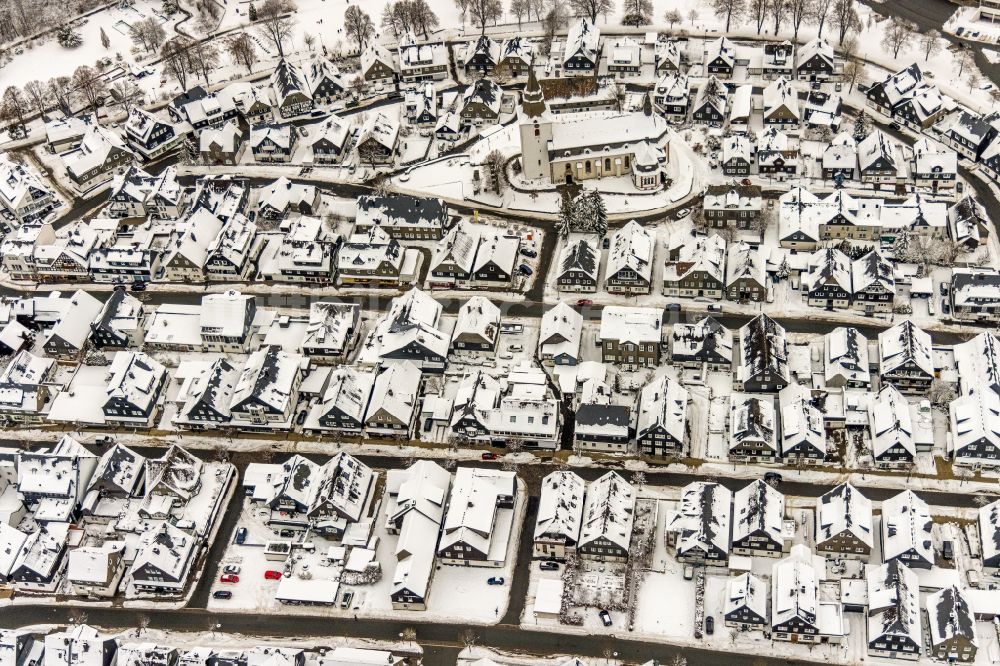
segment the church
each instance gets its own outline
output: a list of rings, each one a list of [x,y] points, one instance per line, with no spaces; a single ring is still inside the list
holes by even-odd
[[[631,176],[636,189],[655,190],[664,182],[664,171],[669,158],[670,129],[665,120],[653,112],[648,102],[642,113],[625,113],[613,116],[593,117],[588,114],[566,114],[554,119],[548,112],[544,97],[533,70],[529,70],[528,82],[523,93],[519,119],[522,170],[525,180],[549,179],[552,184],[569,184],[595,178]]]

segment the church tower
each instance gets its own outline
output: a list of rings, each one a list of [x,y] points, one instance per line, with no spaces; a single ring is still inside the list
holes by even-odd
[[[536,79],[533,68],[529,68],[528,80],[522,95],[522,102],[519,114],[519,124],[523,175],[525,179],[535,180],[551,177],[548,146],[552,138],[552,121],[547,111],[543,93]]]

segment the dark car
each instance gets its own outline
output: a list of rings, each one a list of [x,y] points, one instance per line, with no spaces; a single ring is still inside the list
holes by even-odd
[[[538,253],[534,250],[530,248],[525,247],[520,249],[520,254],[532,258],[537,257]]]
[[[236,531],[235,538],[235,543],[241,545],[245,543],[247,536],[248,532],[245,527],[241,527]]]
[[[548,561],[541,561],[539,565],[540,570],[550,571],[559,570],[559,564],[554,561],[546,560]]]
[[[496,460],[497,458],[496,454],[491,452],[483,452],[481,458],[485,461],[489,461]]]
[[[705,618],[705,628],[706,634],[711,635],[714,633],[714,616],[709,616]]]
[[[213,598],[218,599],[231,599],[233,595],[231,591],[225,590],[218,590],[213,593]]]
[[[947,299],[942,299],[942,311],[945,315],[950,313],[950,306]]]
[[[944,296],[948,295],[949,287],[947,283],[945,282],[941,282],[939,288],[940,293],[943,297]]]
[[[296,425],[297,425],[301,426],[304,422],[305,421],[307,416],[307,413],[304,409],[303,411],[299,413],[296,419]]]
[[[766,472],[764,476],[764,481],[770,485],[781,483],[783,479],[781,474],[774,472]]]
[[[533,274],[533,272],[531,268],[525,264],[521,264],[518,268],[518,271],[525,276],[529,276]]]
[[[432,428],[433,422],[433,418],[429,418],[425,419],[423,430],[426,432],[430,431]]]
[[[487,581],[489,585],[493,586],[504,585],[505,581],[504,577],[490,577]]]
[[[137,281],[132,283],[131,287],[131,291],[136,292],[141,292],[146,290],[147,286],[145,282],[141,281]]]
[[[952,560],[954,555],[952,541],[948,540],[945,540],[942,545],[942,557],[946,560]]]
[[[613,623],[610,614],[607,610],[602,610],[599,612],[599,616],[602,622],[605,627],[610,627]]]
[[[898,130],[897,131],[901,130],[901,125],[897,122],[894,121],[889,123],[889,127],[894,130]]]

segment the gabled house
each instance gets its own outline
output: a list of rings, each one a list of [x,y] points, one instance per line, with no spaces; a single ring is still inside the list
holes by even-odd
[[[740,134],[734,134],[727,137],[723,137],[721,163],[723,174],[727,176],[737,177],[750,175],[752,166],[756,163],[756,148],[747,136]]]
[[[881,545],[884,563],[897,559],[912,568],[929,569],[934,566],[934,551],[932,539],[933,522],[928,505],[910,490],[906,490],[882,502]]]
[[[872,502],[853,486],[849,483],[842,483],[819,497],[816,503],[815,526],[815,544],[818,552],[841,558],[868,560],[874,544],[872,513]]]
[[[879,373],[883,381],[891,384],[901,391],[914,394],[923,394],[929,389],[935,375],[932,357],[932,342],[929,334],[919,328],[910,320],[906,320],[879,334]]]
[[[592,293],[597,290],[599,275],[600,252],[598,248],[597,237],[589,235],[582,235],[577,238],[567,240],[560,250],[556,265],[558,266],[556,280],[556,284],[559,291]]]
[[[466,76],[486,76],[492,74],[497,66],[501,56],[501,45],[491,37],[487,35],[481,35],[477,40],[468,43],[461,60]]]
[[[785,328],[763,313],[740,328],[740,354],[737,365],[734,369],[734,390],[753,392],[776,392],[787,386],[790,380],[788,365],[788,343]]]
[[[122,287],[117,287],[107,298],[98,316],[90,325],[91,331],[89,340],[99,349],[113,349],[120,350],[141,347],[143,341],[146,316],[141,302]]]
[[[526,76],[533,64],[535,52],[533,43],[525,37],[519,35],[506,39],[501,46],[498,67],[509,72],[511,77],[516,78]]]
[[[926,598],[930,646],[931,652],[937,659],[952,662],[972,662],[976,660],[979,644],[976,627],[976,617],[966,597],[956,584],[939,590]]]
[[[116,353],[106,373],[107,387],[105,400],[101,407],[106,422],[113,424],[129,425],[133,427],[150,427],[158,413],[161,395],[165,386],[168,375],[164,366],[143,352],[123,351]]]
[[[182,220],[176,221],[160,262],[161,274],[164,280],[174,282],[205,282],[205,270],[209,250],[218,234],[222,231],[223,222],[205,209],[198,209]]]
[[[982,243],[986,242],[990,232],[990,225],[989,218],[983,205],[972,195],[967,195],[948,209],[948,227],[951,240],[960,245],[968,251],[975,251]]]
[[[923,136],[913,144],[910,171],[914,184],[918,188],[926,188],[935,194],[939,192],[949,192],[955,189],[958,175],[958,156],[956,152],[948,148],[943,147],[937,142]]]
[[[686,563],[725,566],[728,562],[730,550],[732,492],[717,482],[695,481],[682,488],[680,508],[667,516],[665,529],[667,545],[672,547],[679,561]]]
[[[764,580],[752,573],[747,572],[738,576],[729,578],[726,587],[725,605],[723,609],[724,622],[726,626],[744,631],[754,629],[760,629],[765,627],[769,624],[768,586]]]
[[[28,534],[17,553],[11,566],[7,579],[15,588],[28,591],[54,591],[67,548],[69,522],[41,522],[35,530]]]
[[[463,218],[448,230],[442,239],[435,245],[431,259],[428,278],[431,288],[449,288],[471,282],[475,259],[481,239],[478,227]]]
[[[923,646],[918,576],[899,560],[892,560],[869,571],[867,578],[868,609],[867,626],[868,653],[872,656],[918,660]]]
[[[205,163],[211,165],[235,165],[240,162],[245,151],[246,145],[244,134],[236,122],[229,121],[219,128],[206,128],[199,134],[199,154]]]
[[[722,78],[731,78],[736,65],[737,54],[735,44],[727,37],[723,36],[705,43],[704,72],[708,75],[718,76]]]
[[[305,334],[300,345],[300,351],[314,363],[336,362],[344,359],[354,348],[359,338],[361,327],[361,307],[356,303],[315,301],[310,304],[310,312]]]
[[[376,375],[365,416],[365,432],[370,437],[389,437],[406,439],[410,437],[419,410],[417,405],[422,381],[420,369],[412,363],[405,361],[389,364]]]
[[[337,163],[343,158],[348,145],[351,134],[351,128],[348,122],[335,115],[331,114],[328,118],[317,125],[313,126],[312,131],[307,138],[307,145],[312,151],[313,163],[324,165]]]
[[[617,231],[611,240],[605,277],[606,289],[609,293],[628,294],[633,293],[646,294],[650,293],[654,248],[653,239],[649,232],[633,220]]]
[[[356,143],[356,151],[361,162],[370,166],[378,165],[391,164],[396,153],[400,129],[398,121],[380,112],[374,112],[368,119],[362,127]]]
[[[706,317],[693,324],[678,323],[673,325],[671,339],[671,362],[690,368],[701,368],[704,364],[709,370],[720,371],[729,371],[733,356],[733,336],[731,331],[724,327],[711,317]]]
[[[798,102],[798,93],[789,80],[782,76],[778,78],[763,89],[763,110],[765,126],[776,126],[793,129],[797,129],[801,120],[801,115]]]
[[[285,163],[290,162],[297,143],[298,132],[289,124],[262,124],[251,127],[248,143],[253,155],[254,160],[259,163]]]
[[[653,100],[658,111],[671,122],[683,123],[687,118],[691,104],[691,82],[686,74],[675,72],[665,73],[655,84],[652,92]]]
[[[694,298],[703,297],[720,300],[725,290],[726,242],[720,235],[714,235],[699,237],[693,240],[688,238],[678,239],[668,247],[666,263],[663,280],[663,292],[665,296]]]
[[[414,34],[408,31],[400,40],[398,49],[399,77],[402,82],[410,83],[442,80],[448,77],[450,59],[448,46],[442,41],[418,42]]]
[[[268,220],[281,220],[293,213],[297,213],[308,216],[317,215],[322,201],[320,189],[311,184],[291,181],[283,175],[270,184],[258,189],[258,215],[262,218]]]
[[[612,401],[613,392],[611,386],[597,377],[590,377],[583,382],[575,414],[574,445],[582,450],[590,450],[614,453],[628,453],[632,438],[632,409],[630,405],[617,404]]]
[[[756,150],[756,159],[759,173],[777,175],[778,179],[782,180],[787,176],[796,174],[798,170],[798,163],[799,151],[787,134],[773,125],[765,129],[758,138]]]
[[[361,55],[361,75],[368,84],[382,85],[394,82],[398,75],[395,58],[382,46],[372,41]]]
[[[139,592],[149,594],[178,595],[184,592],[198,549],[198,540],[194,536],[179,529],[169,522],[163,521],[157,527],[144,533],[127,574],[130,584]]]
[[[808,273],[802,274],[802,287],[809,305],[817,307],[824,307],[829,310],[847,308],[852,301],[852,265],[850,259],[841,251],[833,246],[817,250],[812,256]]]
[[[960,464],[990,468],[1000,465],[1000,395],[991,390],[981,390],[974,393],[962,396],[952,401],[949,406],[950,444],[955,462]]]
[[[278,345],[267,345],[250,354],[237,382],[230,403],[230,410],[233,420],[243,422],[247,428],[261,428],[290,427],[293,409],[298,401],[298,390],[303,376],[302,367],[305,358],[298,354],[285,352]]]
[[[663,312],[657,309],[620,306],[605,306],[601,313],[601,325],[596,339],[601,347],[602,359],[603,363],[616,363],[626,370],[659,366],[663,340]]]
[[[43,346],[45,353],[50,356],[65,358],[76,358],[81,354],[89,338],[91,324],[100,314],[104,304],[87,292],[78,290],[67,298],[61,298],[57,291],[49,295],[58,307],[58,314],[54,323],[45,336]]]
[[[557,365],[576,365],[580,356],[580,344],[582,335],[583,317],[580,312],[572,308],[563,301],[559,301],[556,305],[544,313],[541,322],[537,355],[541,362],[551,361]]]
[[[791,554],[774,565],[771,578],[771,625],[772,637],[777,640],[790,641],[819,642],[821,631],[819,613],[818,588],[818,576],[811,553],[805,544],[797,544],[791,548]]]
[[[712,228],[731,228],[743,231],[755,228],[758,224],[763,208],[762,204],[761,187],[754,185],[709,185],[706,189],[702,204],[702,208],[707,225]]]
[[[463,94],[459,114],[465,127],[473,126],[480,127],[484,125],[498,122],[500,116],[503,91],[495,81],[487,78],[477,80],[470,85]]]
[[[775,462],[779,456],[776,416],[773,399],[741,394],[733,394],[730,400],[729,429],[729,460],[748,462]]]
[[[914,429],[909,404],[899,391],[891,384],[885,384],[876,396],[871,401],[868,408],[872,455],[877,466],[885,467],[907,467],[914,464],[917,451],[914,436]]]
[[[894,305],[896,288],[893,266],[878,250],[873,250],[851,263],[853,298],[851,307],[863,311],[867,314],[891,311]]]
[[[4,227],[10,228],[45,219],[49,213],[60,205],[53,189],[42,181],[36,171],[23,164],[14,162],[5,155],[0,157],[0,221]]]
[[[984,571],[988,573],[995,573],[1000,570],[1000,499],[979,508],[978,513],[978,530]]]
[[[901,179],[901,170],[903,170],[902,177],[905,177],[905,166],[901,162],[899,147],[890,141],[884,133],[876,129],[858,144],[858,163],[861,182],[872,183],[877,187],[884,185],[890,185],[895,186]]]
[[[759,479],[736,491],[733,496],[732,537],[732,553],[742,555],[777,557],[787,550],[789,543],[784,532],[784,495],[779,492],[763,481]]]
[[[727,118],[727,102],[729,94],[727,87],[718,80],[715,75],[710,75],[698,89],[692,108],[692,119],[697,122],[705,123],[719,127]]]
[[[324,393],[313,409],[313,414],[320,428],[337,431],[349,436],[359,437],[364,430],[365,418],[375,381],[376,371],[359,368],[347,365],[339,365],[332,370]],[[311,423],[313,418],[309,417],[306,423]]]
[[[514,276],[520,244],[520,238],[506,233],[500,230],[491,230],[481,233],[479,245],[473,265],[473,284],[478,287],[502,289],[506,289],[510,287]]]
[[[855,179],[858,174],[858,167],[857,144],[852,135],[846,132],[841,132],[834,137],[825,149],[821,160],[822,176],[824,180],[842,181]]]
[[[121,172],[131,164],[135,158],[135,154],[126,144],[122,137],[102,125],[94,125],[88,130],[78,148],[74,151],[63,155],[63,160],[67,174],[74,185],[80,192],[84,192],[108,181],[117,173]]]
[[[232,416],[230,408],[233,394],[241,371],[225,357],[220,357],[211,363],[203,367],[185,383],[182,393],[184,399],[178,409],[174,420],[179,426],[194,429],[217,427],[228,423]]]
[[[813,81],[825,81],[833,77],[837,70],[834,50],[833,46],[821,38],[814,38],[798,49],[796,56],[796,73],[798,79]]]
[[[564,560],[566,555],[575,553],[579,541],[586,489],[586,482],[573,471],[555,471],[544,477],[542,481],[533,541],[533,558]]]
[[[500,332],[501,313],[499,307],[483,296],[476,296],[465,302],[459,309],[456,325],[451,338],[451,347],[453,351],[496,351]]]
[[[256,270],[256,264],[260,249],[258,241],[256,223],[249,221],[242,213],[229,218],[209,246],[205,263],[205,274],[208,281],[238,281],[247,280]]]
[[[587,489],[581,521],[579,541],[577,545],[577,552],[581,558],[600,561],[623,562],[629,558],[633,525],[635,514],[636,492],[632,485],[623,479],[617,472],[611,471],[590,483]]]
[[[129,146],[144,161],[151,161],[159,158],[178,147],[185,140],[185,134],[173,123],[159,119],[151,113],[139,107],[132,107],[124,124],[125,138]]]
[[[456,471],[437,555],[443,564],[498,567],[503,565],[506,557],[510,526],[504,522],[500,512],[513,512],[518,483],[515,473],[501,470],[459,467]]]
[[[824,336],[824,382],[827,387],[836,388],[867,388],[871,382],[871,367],[869,363],[868,339],[855,327],[838,327]]]
[[[400,243],[380,227],[374,227],[366,231],[356,232],[340,245],[337,255],[337,282],[342,285],[364,284],[375,286],[398,286],[401,280],[406,253]]]
[[[782,459],[788,464],[802,463],[809,464],[816,464],[824,461],[827,451],[823,414],[812,402],[811,394],[807,388],[800,384],[792,383],[779,392],[781,431],[780,451]]]
[[[578,19],[570,26],[564,45],[562,56],[562,64],[567,75],[590,75],[596,73],[600,59],[601,47],[600,31],[596,24],[588,18],[583,17]]]
[[[745,242],[740,241],[730,245],[727,261],[725,292],[726,297],[730,300],[741,302],[762,302],[767,296],[767,286],[766,261],[759,249]]]
[[[636,439],[640,454],[651,456],[668,456],[682,453],[685,449],[689,428],[687,420],[687,413],[689,397],[688,391],[679,383],[666,376],[661,376],[654,379],[641,390],[638,417],[636,428]]]
[[[347,82],[337,66],[324,57],[317,55],[307,64],[306,73],[307,95],[312,99],[313,103],[326,104],[331,104],[338,100],[347,86]]]
[[[313,100],[310,94],[309,85],[299,68],[284,58],[281,58],[277,64],[269,79],[269,85],[276,103],[275,107],[282,118],[289,118],[307,113],[313,109]]]

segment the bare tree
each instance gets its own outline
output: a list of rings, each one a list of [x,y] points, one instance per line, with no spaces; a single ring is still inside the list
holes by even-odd
[[[141,43],[145,51],[149,52],[157,49],[162,45],[166,38],[166,33],[160,22],[155,17],[148,17],[132,24],[129,30],[129,35],[133,40]]]
[[[209,73],[219,66],[220,58],[218,50],[210,41],[195,41],[188,50],[189,60],[192,70],[200,73],[206,84],[209,84]]]
[[[344,19],[344,29],[347,35],[357,43],[360,50],[364,50],[368,40],[374,36],[375,29],[371,17],[357,5],[351,5],[346,8]]]
[[[711,0],[711,7],[716,16],[720,18],[725,18],[725,31],[729,32],[733,21],[741,19],[746,9],[745,0]]]
[[[273,44],[277,50],[279,57],[284,57],[284,43],[286,39],[290,38],[294,21],[289,15],[295,8],[294,2],[290,0],[264,0],[257,9],[257,27],[261,34]]]
[[[883,32],[883,47],[892,52],[893,58],[897,58],[902,46],[911,38],[912,32],[911,24],[896,17],[891,17]]]
[[[139,636],[149,627],[150,623],[150,618],[148,614],[141,613],[136,616],[136,624],[137,636]]]
[[[71,101],[73,86],[71,78],[67,76],[52,77],[48,82],[49,92],[65,115],[72,115],[71,105]]]
[[[747,7],[747,12],[755,25],[758,36],[761,32],[771,6],[772,0],[749,0]]]
[[[693,27],[695,20],[699,19],[699,13],[696,8],[692,8],[688,13],[688,17],[691,24]]]
[[[925,61],[928,61],[930,57],[937,54],[941,48],[940,40],[941,36],[937,30],[931,29],[921,34],[919,40],[921,48],[925,56]]]
[[[961,79],[966,69],[972,69],[975,67],[974,54],[970,49],[962,48],[957,55],[958,70],[957,77]]]
[[[811,0],[811,9],[809,12],[810,19],[817,24],[817,37],[821,38],[826,23],[829,17],[835,0]]]
[[[45,84],[38,80],[32,80],[24,85],[24,92],[36,112],[42,116],[49,106],[51,98],[51,91]]]
[[[573,10],[575,14],[589,18],[592,22],[596,22],[597,16],[601,14],[606,14],[613,9],[612,0],[569,0],[568,4]]]
[[[468,12],[473,26],[479,26],[481,30],[481,34],[485,34],[485,27],[488,22],[496,23],[502,17],[503,9],[500,0],[468,0]]]
[[[530,21],[530,12],[531,8],[528,0],[511,0],[509,8],[510,13],[516,17],[520,30],[523,18],[527,15]]]
[[[463,631],[459,634],[459,641],[466,649],[475,647],[478,643],[479,638],[475,631],[470,628]]]
[[[246,32],[242,32],[229,40],[226,46],[227,50],[234,60],[246,67],[248,72],[252,72],[253,66],[257,59],[256,48],[253,39]]]
[[[769,15],[773,22],[774,31],[774,35],[777,36],[779,32],[781,25],[789,13],[789,5],[788,0],[772,0],[770,7]]]
[[[545,9],[546,4],[545,0],[528,0],[529,9],[534,12],[536,21],[542,21],[542,13]],[[530,18],[530,11],[529,13],[529,20]]]
[[[464,28],[464,24],[466,16],[469,11],[470,0],[454,0],[456,6],[459,10],[462,22]]]
[[[502,195],[508,185],[506,170],[507,159],[500,150],[495,149],[486,155],[483,161],[483,165],[488,173],[491,181],[491,187],[498,195]]]
[[[161,50],[161,61],[165,72],[173,76],[182,90],[187,90],[187,81],[191,72],[189,56],[187,52],[188,40],[181,35],[165,42]]]
[[[678,23],[682,22],[683,18],[680,12],[675,8],[674,8],[667,11],[664,16],[664,20],[669,23],[670,30],[673,30],[674,25]]]
[[[97,118],[100,105],[107,92],[106,83],[102,76],[92,68],[86,65],[82,65],[73,72],[72,84],[76,91],[93,110],[95,119]]]
[[[810,13],[814,4],[814,0],[788,0],[787,5],[787,12],[793,28],[793,41],[797,39],[800,28],[806,18]]]
[[[832,7],[831,23],[838,33],[839,43],[842,44],[849,33],[853,31],[858,31],[862,26],[856,10],[855,4],[856,0],[834,0]]]
[[[651,23],[653,9],[652,0],[623,0],[623,15],[622,24],[637,27]]]
[[[423,34],[426,40],[429,36],[429,31],[439,25],[439,20],[436,14],[426,0],[406,0],[405,5],[413,29]]]
[[[980,493],[973,496],[973,501],[976,506],[982,507],[990,503],[990,499],[985,495]]]
[[[121,107],[124,113],[128,116],[133,108],[143,100],[143,94],[140,88],[132,81],[127,77],[123,77],[114,83],[110,90],[110,94],[115,104]]]
[[[18,126],[26,129],[25,117],[29,109],[28,108],[29,101],[18,87],[13,85],[7,87],[4,92],[2,98],[2,104],[5,116],[12,119],[16,119]]]

